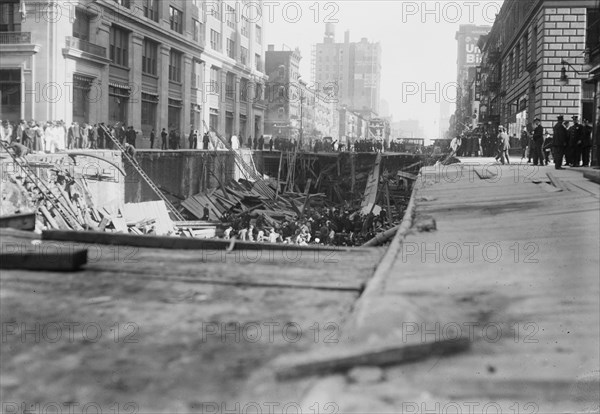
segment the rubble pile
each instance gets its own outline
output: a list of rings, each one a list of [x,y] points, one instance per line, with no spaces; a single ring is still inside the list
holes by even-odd
[[[191,197],[181,203],[186,210],[198,219],[209,220],[220,220],[225,228],[222,237],[226,239],[235,238],[242,241],[280,243],[303,245],[359,246],[382,232],[399,224],[410,197],[409,187],[401,176],[386,173],[381,176],[387,190],[379,195],[380,205],[375,205],[366,212],[361,207],[361,198],[343,200],[340,196],[342,202],[334,202],[324,193],[309,194],[289,191],[278,194],[274,201],[258,193],[251,182],[242,180]],[[389,200],[389,206],[384,201],[386,195]]]

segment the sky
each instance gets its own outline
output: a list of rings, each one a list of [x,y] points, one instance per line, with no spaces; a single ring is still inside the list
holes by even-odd
[[[442,100],[454,103],[456,90],[457,62],[457,45],[455,34],[461,24],[492,25],[496,14],[500,9],[502,1],[401,1],[397,0],[377,1],[354,0],[330,1],[264,1],[262,7],[266,44],[274,44],[278,51],[283,47],[294,49],[298,47],[302,53],[301,72],[303,78],[310,79],[311,46],[323,41],[326,22],[336,23],[336,42],[343,42],[345,30],[350,30],[350,42],[360,41],[364,37],[373,42],[380,42],[382,50],[382,69],[381,98],[388,102],[390,112],[394,120],[418,119],[428,139],[438,138],[440,105]]]

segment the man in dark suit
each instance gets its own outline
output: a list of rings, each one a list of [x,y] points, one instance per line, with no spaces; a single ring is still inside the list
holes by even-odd
[[[569,139],[568,144],[568,149],[570,156],[568,161],[570,166],[575,167],[579,167],[581,160],[581,146],[584,132],[583,127],[579,122],[579,118],[575,114],[572,118],[574,123],[568,130],[568,135]]]
[[[556,123],[553,128],[553,156],[555,165],[555,169],[563,169],[562,166],[565,149],[567,145],[568,141],[568,135],[567,130],[564,125],[564,118],[561,114],[558,118]]]
[[[542,146],[544,139],[543,135],[544,131],[539,118],[535,118],[534,121],[534,127],[535,125],[531,147],[533,154],[533,165],[538,165],[538,163],[543,166]]]
[[[582,166],[586,167],[590,167],[590,156],[592,144],[592,136],[593,128],[591,122],[587,120],[584,120],[581,149],[582,153]]]

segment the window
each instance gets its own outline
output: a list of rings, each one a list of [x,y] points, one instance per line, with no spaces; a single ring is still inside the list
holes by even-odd
[[[128,67],[128,39],[129,33],[126,31],[115,26],[112,26],[110,30],[110,58],[113,64]]]
[[[246,37],[249,37],[249,24],[250,24],[248,19],[246,16],[242,16],[241,34]]]
[[[143,0],[143,4],[144,16],[149,19],[154,20],[152,21],[158,22],[158,1],[160,0]]]
[[[248,49],[244,47],[241,47],[240,62],[245,65],[247,64],[248,54]]]
[[[240,82],[240,100],[244,102],[246,102],[248,99],[248,80],[244,78],[242,78]]]
[[[183,13],[179,10],[171,6],[170,7],[170,26],[171,30],[172,30],[179,33],[183,33]]]
[[[169,80],[176,82],[181,82],[181,53],[177,52],[178,51],[171,50],[169,60]]]
[[[528,54],[529,48],[529,36],[528,31],[525,35],[523,42],[523,53],[524,67],[526,68],[529,62],[529,52]]]
[[[199,85],[201,85],[200,68],[201,63],[193,59],[192,64],[192,76],[191,78],[192,88],[197,89],[198,89]]]
[[[227,56],[231,58],[235,59],[235,41],[232,39],[227,39]]]
[[[210,76],[211,92],[218,94],[219,92],[219,79],[220,73],[219,68],[213,66],[211,67]]]
[[[521,59],[522,55],[521,50],[521,43],[518,43],[516,48],[515,63],[515,78],[518,79],[521,73]]]
[[[226,98],[234,99],[235,95],[235,77],[234,73],[230,72],[228,72],[226,76],[226,86],[225,84],[226,92]]]
[[[193,37],[194,41],[200,41],[202,29],[202,25],[201,25],[200,21],[194,19],[193,22],[194,26],[194,30]]]
[[[3,119],[21,118],[21,93],[22,89],[21,78],[21,69],[9,69],[7,70],[0,70],[0,103],[2,106],[2,115]]]
[[[147,39],[144,39],[143,43],[142,60],[142,72],[148,74],[157,75],[157,61],[158,47],[157,43]]]
[[[261,71],[262,71],[262,66],[261,55],[257,54],[255,54],[255,60],[256,70]]]
[[[90,21],[89,16],[81,10],[76,9],[75,14],[75,20],[73,24],[73,37],[75,37],[85,41],[89,41]]]
[[[226,22],[227,26],[231,28],[235,28],[235,17],[236,13],[234,8],[232,6],[228,5],[227,4],[226,17]]]
[[[256,38],[256,42],[260,44],[262,44],[262,30],[261,26],[256,25],[255,30]]]
[[[130,0],[114,0],[116,3],[122,6],[129,8],[130,6]]]
[[[158,96],[142,93],[141,118],[141,124],[149,128],[155,128],[156,113],[157,109]]]
[[[220,51],[221,49],[221,34],[216,31],[212,29],[211,30],[211,40],[210,38],[211,48],[214,50]]]
[[[21,32],[21,18],[19,10],[19,3],[15,2],[3,2],[0,6],[0,32]]]

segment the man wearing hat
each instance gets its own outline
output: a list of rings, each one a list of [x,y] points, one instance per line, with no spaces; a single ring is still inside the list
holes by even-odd
[[[579,118],[576,114],[572,118],[574,123],[568,130],[568,138],[569,136],[567,151],[567,163],[572,167],[579,167],[581,160],[581,145],[583,137],[583,127],[579,122]]]
[[[555,165],[555,169],[563,169],[562,164],[565,151],[568,141],[568,133],[566,128],[564,125],[564,118],[561,114],[557,119],[557,123],[553,126],[553,156]]]
[[[533,165],[538,165],[543,165],[542,146],[544,139],[543,134],[544,136],[544,131],[539,118],[534,118],[534,130],[531,148],[533,152]]]

